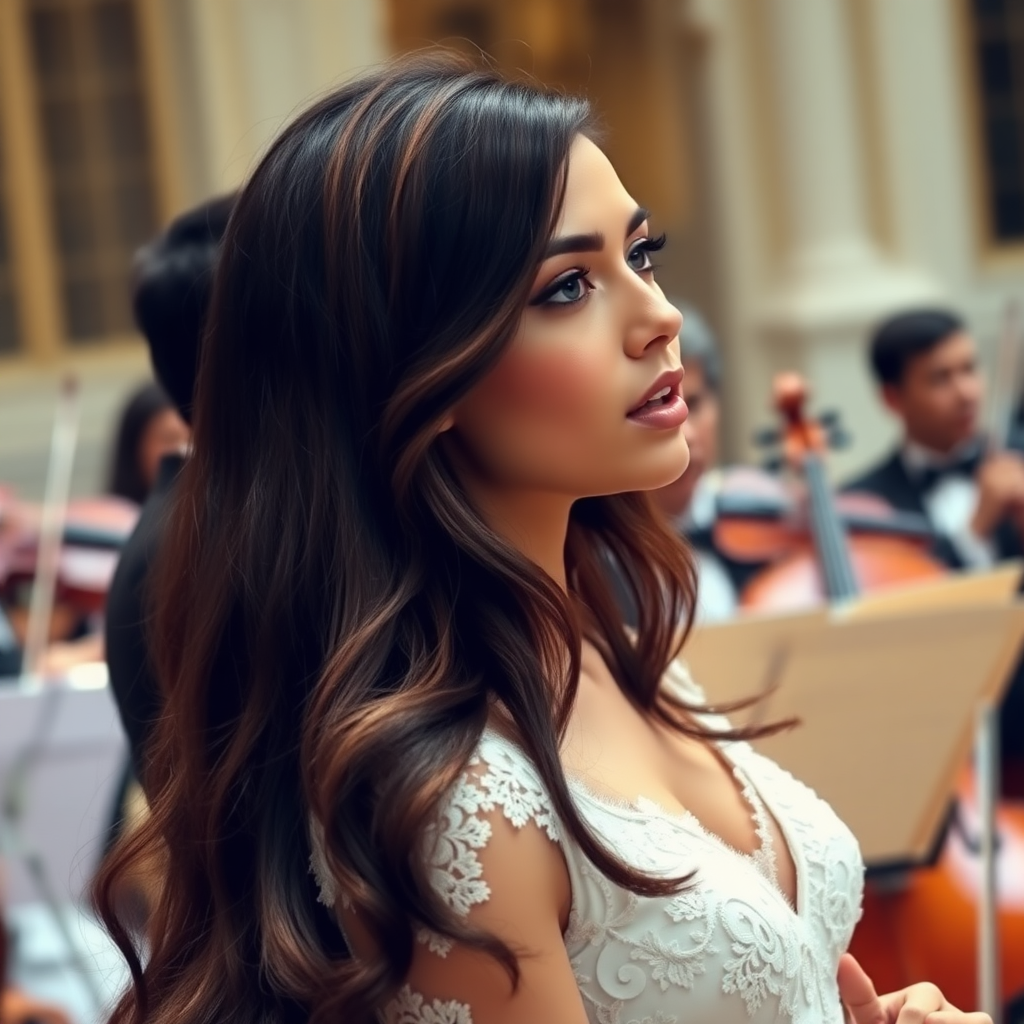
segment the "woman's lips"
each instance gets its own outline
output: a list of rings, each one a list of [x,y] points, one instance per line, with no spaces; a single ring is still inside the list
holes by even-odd
[[[682,366],[673,369],[662,371],[647,390],[636,402],[631,408],[627,415],[640,411],[649,401],[661,392],[672,392],[678,394],[684,374],[684,370]]]
[[[680,393],[674,389],[667,397],[658,402],[653,402],[645,405],[627,415],[627,419],[644,427],[655,429],[671,429],[681,426],[686,420],[688,413],[688,408]]]

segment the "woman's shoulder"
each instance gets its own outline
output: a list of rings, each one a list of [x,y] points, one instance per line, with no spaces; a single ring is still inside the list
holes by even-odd
[[[463,776],[448,797],[448,801],[464,808],[471,813],[499,813],[518,829],[533,821],[553,841],[560,841],[560,831],[552,803],[540,772],[532,760],[518,744],[493,727],[487,727],[481,738]]]
[[[490,899],[491,889],[480,865],[484,850],[507,843],[516,834],[531,826],[553,843],[561,844],[562,831],[540,771],[519,745],[495,729],[486,728],[458,781],[442,795],[433,819],[424,832],[422,849],[435,890],[454,913],[464,917],[474,906]],[[343,893],[339,893],[328,868],[323,843],[323,831],[311,821],[311,868],[319,887],[321,901],[330,906],[346,903]],[[441,952],[447,942],[431,935],[428,942],[435,952]]]

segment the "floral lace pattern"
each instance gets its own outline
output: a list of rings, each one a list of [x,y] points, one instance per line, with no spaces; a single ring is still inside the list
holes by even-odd
[[[572,887],[572,904],[564,942],[590,1024],[765,1024],[783,1019],[798,1024],[842,1024],[843,1015],[835,979],[838,961],[849,942],[860,911],[864,867],[854,838],[824,801],[746,743],[720,742],[751,811],[760,847],[751,855],[733,849],[688,814],[674,815],[641,798],[626,807],[603,799],[569,778],[582,817],[625,862],[648,873],[676,876],[695,871],[693,882],[679,894],[644,898],[612,884],[574,847],[563,839],[550,803],[528,758],[510,742],[488,731],[426,840],[432,885],[451,909],[462,916],[491,895],[477,854],[491,838],[491,826],[482,814],[498,810],[518,829],[532,822],[562,847]],[[405,986],[384,1013],[387,1024],[472,1024],[471,1008],[459,1002],[428,1001]],[[797,867],[797,906],[792,907],[778,886],[769,815],[774,819]],[[703,699],[677,663],[665,678],[692,700]],[[449,952],[447,939],[424,932],[419,938],[439,957]],[[324,899],[337,897],[321,882]]]
[[[409,986],[405,984],[394,999],[390,1002],[384,1013],[385,1024],[473,1024],[469,1007],[457,1001],[444,1001],[436,999],[428,1003],[423,996],[413,991]]]

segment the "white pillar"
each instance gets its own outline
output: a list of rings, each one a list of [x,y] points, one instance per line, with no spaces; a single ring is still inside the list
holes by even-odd
[[[766,0],[762,8],[769,105],[781,248],[771,266],[757,317],[757,333],[771,369],[796,369],[809,377],[817,406],[837,406],[854,430],[855,448],[832,459],[834,472],[840,477],[874,456],[894,438],[895,426],[883,413],[866,367],[866,345],[872,325],[891,311],[934,300],[941,292],[936,282],[921,270],[892,261],[872,238],[865,173],[867,158],[858,111],[851,34],[844,0]]]
[[[180,73],[198,77],[199,113],[207,164],[205,178],[212,193],[236,187],[247,175],[269,142],[289,119],[321,93],[347,77],[386,58],[388,50],[381,0],[189,0],[195,67],[182,68]]]
[[[922,274],[886,260],[871,238],[864,178],[865,151],[860,137],[849,32],[842,0],[767,0],[765,5],[766,45],[776,136],[784,248],[780,281],[767,303],[767,319],[781,326],[813,328],[848,320],[861,321],[884,310],[934,294],[936,286]]]

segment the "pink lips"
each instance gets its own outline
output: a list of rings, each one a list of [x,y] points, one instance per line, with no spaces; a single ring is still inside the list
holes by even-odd
[[[670,429],[680,426],[686,419],[688,412],[687,406],[680,393],[680,385],[684,371],[680,368],[662,373],[645,393],[641,399],[627,415],[628,419],[642,426],[657,429]],[[662,398],[652,401],[659,392],[663,392],[666,388],[670,390]]]

